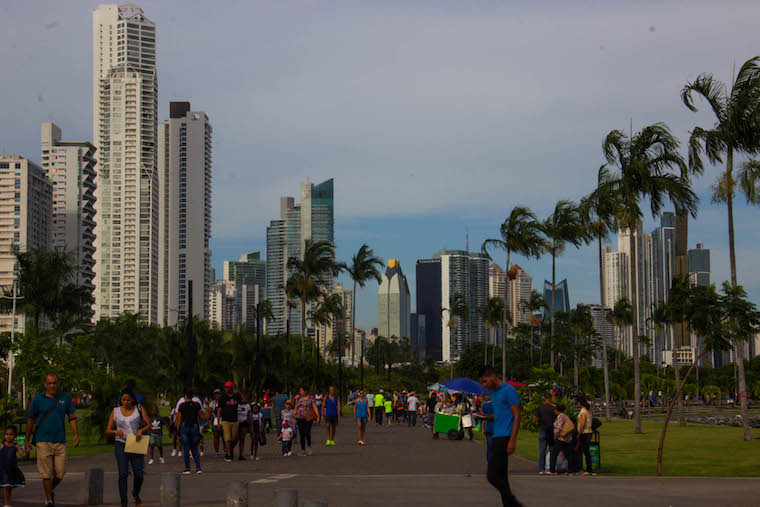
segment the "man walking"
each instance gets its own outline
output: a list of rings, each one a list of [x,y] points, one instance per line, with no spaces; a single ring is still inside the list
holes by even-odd
[[[375,422],[377,426],[382,426],[383,422],[384,406],[385,399],[384,394],[384,390],[380,389],[378,394],[375,395],[375,402],[374,400],[375,408]]]
[[[54,490],[60,483],[64,477],[67,454],[65,428],[65,420],[67,416],[73,432],[73,444],[76,448],[79,444],[79,438],[74,406],[70,395],[66,393],[59,393],[60,383],[57,375],[53,373],[48,373],[44,380],[45,392],[33,397],[28,417],[25,444],[27,454],[30,450],[32,430],[34,427],[37,453],[37,467],[43,484],[46,506],[54,506]]]
[[[340,399],[335,395],[335,386],[330,386],[328,396],[324,398],[322,414],[326,422],[327,439],[326,446],[335,446],[335,433],[341,411],[341,406]]]
[[[508,478],[508,457],[515,452],[517,438],[520,425],[520,399],[516,390],[497,376],[496,371],[490,366],[483,366],[480,371],[479,377],[483,386],[490,391],[490,395],[493,406],[493,415],[483,416],[489,421],[493,420],[492,456],[487,469],[487,479],[500,493],[504,507],[521,505],[514,496],[511,491]]]
[[[217,416],[221,421],[223,437],[225,449],[225,462],[231,462],[233,457],[233,450],[239,432],[238,413],[238,407],[239,403],[237,399],[234,395],[234,383],[231,381],[227,381],[224,386],[224,392],[219,400],[219,406],[217,410]]]
[[[285,409],[285,404],[289,398],[287,394],[283,393],[276,392],[272,399],[274,407],[275,416],[276,422],[276,430],[278,435],[282,426],[281,412]]]
[[[545,474],[546,458],[547,448],[551,449],[553,445],[553,425],[556,418],[555,413],[555,406],[551,403],[552,399],[551,394],[547,392],[543,396],[544,403],[536,408],[536,417],[539,427],[539,457],[538,466],[540,475]]]
[[[409,427],[415,427],[416,425],[417,416],[419,400],[416,396],[414,391],[412,391],[406,400],[407,410],[407,422]]]

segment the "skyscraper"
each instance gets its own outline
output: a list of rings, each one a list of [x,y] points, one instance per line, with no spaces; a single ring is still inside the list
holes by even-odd
[[[607,317],[611,312],[611,308],[604,308],[604,312],[601,305],[592,304],[588,306],[593,319],[593,325],[595,330],[599,334],[600,340],[604,340],[608,349],[616,346],[615,339],[615,331],[612,325],[607,321]],[[601,346],[593,358],[593,365],[597,367],[603,367],[603,360]],[[602,335],[602,319],[605,319],[604,326],[604,335]]]
[[[301,183],[301,203],[295,204],[293,197],[282,197],[280,203],[280,219],[272,220],[267,230],[267,261],[266,294],[272,305],[274,321],[269,324],[268,329],[269,334],[285,333],[286,322],[290,313],[290,322],[296,323],[296,327],[291,326],[291,330],[299,328],[300,318],[300,306],[287,311],[285,289],[288,278],[287,262],[289,257],[302,258],[305,241],[326,241],[334,244],[334,197],[333,178],[319,184]],[[329,279],[324,288],[329,292],[333,290],[334,281]]]
[[[660,305],[668,302],[673,278],[675,277],[676,261],[675,254],[676,218],[674,212],[663,212],[661,219],[661,225],[652,232],[653,300],[653,304]],[[675,344],[675,326],[662,325],[654,328],[654,355],[653,360],[661,362],[670,362]]]
[[[512,317],[512,326],[517,326],[519,323],[528,324],[532,323],[533,316],[530,310],[524,307],[524,302],[530,300],[533,288],[532,283],[532,277],[525,272],[519,265],[515,264],[510,267],[509,274],[510,283],[508,293],[507,307]]]
[[[43,123],[41,130],[42,167],[53,185],[52,247],[73,253],[79,265],[74,282],[94,291],[93,279],[95,226],[94,192],[95,188],[95,148],[89,141],[78,142],[62,141],[61,129],[53,123]]]
[[[416,260],[416,313],[425,317],[425,355],[437,361],[442,361],[441,341],[442,337],[442,309],[441,258]]]
[[[647,336],[651,342],[655,341],[654,327],[651,323],[652,311],[652,304],[654,300],[653,243],[651,234],[643,232],[643,223],[638,220],[634,234],[634,240],[636,252],[636,266],[631,266],[632,254],[630,250],[630,232],[626,229],[621,230],[618,236],[618,251],[628,255],[630,281],[628,298],[633,303],[635,297],[638,329],[639,336]],[[649,346],[639,340],[641,355],[652,355]],[[636,294],[633,294],[634,287],[633,276],[636,281],[635,287]]]
[[[687,269],[689,276],[689,280],[691,284],[699,286],[710,286],[711,279],[710,250],[704,248],[702,243],[698,243],[694,249],[689,249],[687,253]]]
[[[458,250],[441,250],[433,256],[441,258],[441,302],[443,310],[442,335],[441,342],[442,360],[446,362],[456,360],[467,346],[478,341],[486,342],[487,332],[483,315],[479,310],[487,305],[489,290],[489,268],[488,259],[484,254],[467,252]],[[468,320],[461,319],[455,326],[448,326],[452,322],[450,309],[451,298],[456,294],[461,294],[469,311]]]
[[[117,316],[125,312],[137,313],[144,322],[154,323],[158,321],[158,210],[159,187],[156,168],[157,96],[156,59],[156,28],[140,8],[132,4],[102,4],[93,12],[93,143],[98,151],[95,203],[97,225],[95,245],[95,320]]]
[[[570,310],[569,294],[567,280],[565,279],[555,284],[554,297],[554,313],[563,312],[569,312]],[[550,316],[552,309],[552,282],[544,280],[544,299],[546,302],[548,307],[543,310],[545,316]]]
[[[389,259],[387,271],[382,275],[382,279],[378,289],[378,329],[380,336],[402,338],[410,338],[410,325],[411,303],[409,290],[406,277],[403,273],[400,263],[395,259]]]
[[[629,289],[629,264],[628,255],[623,252],[614,252],[610,246],[604,246],[602,259],[604,276],[604,288],[602,305],[609,310],[613,310],[617,302],[624,297],[630,300]],[[620,351],[630,355],[631,346],[630,329],[622,330],[615,328],[613,331],[613,346]]]
[[[43,169],[25,158],[15,155],[0,155],[0,286],[11,288],[16,277],[17,262],[14,252],[14,247],[23,252],[33,248],[50,249],[52,244],[53,185]],[[11,332],[12,315],[5,313],[0,315],[0,332]],[[16,331],[23,333],[25,329],[25,318],[16,315]]]
[[[189,102],[170,102],[170,118],[160,125],[158,132],[158,172],[160,180],[159,253],[159,323],[172,326],[188,317],[189,305],[189,286],[192,281],[192,313],[206,320],[209,315],[209,292],[213,282],[210,265],[211,255],[209,244],[211,235],[212,128],[205,112],[192,111]]]
[[[410,316],[410,344],[412,348],[415,360],[421,361],[426,356],[426,346],[425,342],[426,336],[425,314],[412,313]]]
[[[224,261],[223,266],[223,276],[225,281],[233,281],[238,284],[246,283],[252,285],[259,285],[264,289],[266,285],[266,261],[262,260],[260,251],[247,252],[241,256],[239,261]]]

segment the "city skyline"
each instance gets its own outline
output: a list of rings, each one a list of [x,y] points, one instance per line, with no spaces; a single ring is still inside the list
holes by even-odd
[[[537,10],[490,7],[461,19],[467,29],[450,35],[460,44],[474,33],[486,35],[453,51],[455,61],[469,61],[475,75],[492,76],[491,83],[464,81],[435,67],[425,67],[399,82],[386,73],[376,76],[392,86],[384,95],[361,79],[355,94],[338,85],[347,73],[362,76],[371,71],[343,48],[346,37],[358,37],[359,31],[329,33],[317,29],[299,34],[294,43],[278,41],[273,54],[253,53],[251,68],[262,62],[269,73],[243,74],[258,92],[235,101],[242,89],[197,78],[182,68],[183,54],[189,49],[203,52],[203,39],[189,42],[188,28],[203,25],[167,4],[139,3],[158,27],[160,80],[158,122],[168,117],[168,100],[188,99],[213,115],[215,132],[215,203],[212,265],[220,272],[222,262],[253,250],[265,250],[265,225],[278,206],[268,196],[288,194],[297,183],[336,178],[336,229],[338,258],[345,261],[365,241],[384,259],[395,257],[408,267],[437,247],[464,248],[467,225],[474,248],[493,235],[510,205],[527,204],[542,217],[559,197],[579,198],[592,189],[595,169],[601,161],[601,137],[613,128],[626,128],[632,115],[634,128],[656,121],[667,121],[684,144],[688,130],[709,117],[688,112],[677,97],[682,84],[706,70],[730,81],[731,61],[742,62],[754,49],[745,42],[758,7],[747,2],[716,20],[704,15],[707,4],[697,4],[692,12],[681,13],[674,7],[603,7],[596,12],[559,10],[568,20],[568,27],[559,27],[558,37],[578,34],[572,24],[587,15],[590,23],[614,12],[619,19],[600,33],[573,40],[564,51],[574,51],[579,71],[572,74],[571,86],[588,86],[587,76],[594,76],[593,90],[615,90],[616,68],[625,80],[635,79],[636,94],[608,95],[610,108],[584,116],[565,140],[561,121],[549,135],[578,148],[568,162],[515,132],[508,118],[523,116],[527,108],[537,108],[533,125],[551,125],[551,119],[576,112],[599,97],[592,93],[571,93],[574,104],[550,101],[550,107],[542,106],[534,95],[523,96],[526,106],[509,101],[510,93],[532,86],[526,75],[494,71],[491,61],[464,59],[488,41],[500,54],[513,55],[511,48],[533,41],[528,31],[546,16]],[[4,85],[16,103],[8,103],[8,120],[1,129],[2,153],[19,154],[39,164],[39,124],[50,120],[64,128],[64,139],[89,140],[92,132],[88,116],[90,90],[91,14],[98,2],[82,2],[73,7],[40,2],[42,15],[30,15],[28,3],[4,6],[0,24],[9,40],[25,40],[0,48],[5,61],[21,70]],[[711,249],[712,282],[728,279],[725,209],[709,203],[709,188],[718,170],[710,168],[694,183],[702,201],[699,217],[690,223],[690,247],[701,241]],[[577,250],[570,248],[558,262],[557,280],[568,278],[572,302],[599,303],[595,248]],[[760,277],[752,267],[752,253],[760,243],[752,209],[736,199],[738,277],[756,302],[760,291]],[[396,62],[383,57],[379,43],[390,43],[379,31],[369,30],[364,40],[372,56],[404,73],[440,50],[418,41]],[[279,91],[272,86],[294,70],[290,63],[304,62],[303,42],[310,42],[319,61],[330,63],[328,77],[314,75],[317,65],[303,68],[304,74]],[[434,14],[420,6],[408,7],[407,14],[430,16],[426,29],[431,41],[441,41],[447,21],[463,12],[452,4]],[[390,113],[398,113],[410,109],[414,131],[430,134],[381,137],[382,143],[361,138],[360,134],[389,132]],[[373,328],[377,289],[372,283],[358,296],[357,328]],[[285,7],[254,8],[297,26],[319,12],[304,12]],[[530,261],[515,260],[537,280],[549,278],[548,260]],[[363,115],[323,118],[340,96]],[[365,28],[375,9],[345,5],[343,13]],[[222,75],[230,59],[198,59],[207,76]],[[451,85],[427,100],[418,96],[418,89],[429,89],[440,77],[452,77]],[[457,167],[467,167],[480,178],[462,178],[455,192],[439,186],[457,176]],[[689,42],[694,51],[684,55],[666,42],[674,37]],[[401,22],[394,32],[408,45],[412,26]],[[222,8],[202,21],[211,27],[228,17]],[[639,58],[614,61],[625,42]],[[257,39],[276,40],[271,28],[251,31]],[[389,107],[375,108],[360,97],[383,98]],[[455,137],[470,140],[469,149],[453,149]],[[720,32],[719,40],[706,43],[699,34]],[[43,71],[64,77],[51,84],[41,77]],[[460,118],[463,108],[471,112],[464,122],[440,121],[446,118]],[[52,46],[67,48],[53,59],[46,54]],[[646,216],[644,231],[660,223]],[[295,96],[300,113],[285,104]],[[516,193],[504,182],[516,178]],[[384,12],[384,19],[396,21],[397,14]],[[688,17],[690,29],[681,28],[683,15]],[[241,143],[240,132],[256,140]],[[33,42],[21,34],[40,33]],[[414,272],[409,272],[409,284],[414,292]],[[489,98],[488,110],[476,95]],[[474,191],[478,179],[490,182]],[[296,83],[318,83],[306,90]],[[510,135],[514,144],[500,145]],[[414,150],[403,137],[416,141]],[[235,44],[226,38],[216,44]],[[278,68],[272,60],[287,62]]]

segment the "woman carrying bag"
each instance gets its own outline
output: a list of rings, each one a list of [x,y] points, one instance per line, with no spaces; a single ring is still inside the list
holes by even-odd
[[[565,406],[559,403],[555,408],[555,413],[556,417],[553,428],[554,436],[554,443],[552,447],[550,458],[550,475],[556,473],[556,464],[559,452],[563,453],[567,462],[568,469],[567,476],[575,471],[574,433],[575,431],[575,426],[571,419],[564,413]]]
[[[312,426],[315,421],[318,423],[320,419],[318,408],[313,397],[308,394],[308,389],[303,387],[299,391],[299,397],[296,403],[296,414],[295,416],[300,440],[301,450],[298,455],[303,456],[312,454],[311,447],[311,432]]]
[[[142,502],[139,495],[143,482],[144,454],[136,454],[124,452],[128,435],[135,435],[136,441],[140,441],[143,434],[150,431],[150,421],[144,407],[137,405],[137,398],[134,392],[126,390],[122,392],[120,400],[121,406],[114,408],[109,417],[105,434],[115,436],[114,451],[118,469],[118,484],[121,503],[122,507],[126,507],[128,503],[127,490],[128,470],[131,465],[134,479],[132,494],[137,507],[142,507]]]

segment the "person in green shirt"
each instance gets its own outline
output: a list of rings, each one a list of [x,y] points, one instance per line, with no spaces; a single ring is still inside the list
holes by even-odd
[[[383,402],[385,413],[385,418],[387,422],[387,425],[390,426],[391,424],[392,417],[393,413],[393,404],[392,399],[388,398]]]
[[[385,399],[383,392],[383,389],[380,389],[378,394],[376,394],[374,398],[375,422],[377,426],[382,426],[383,422],[384,405]]]

